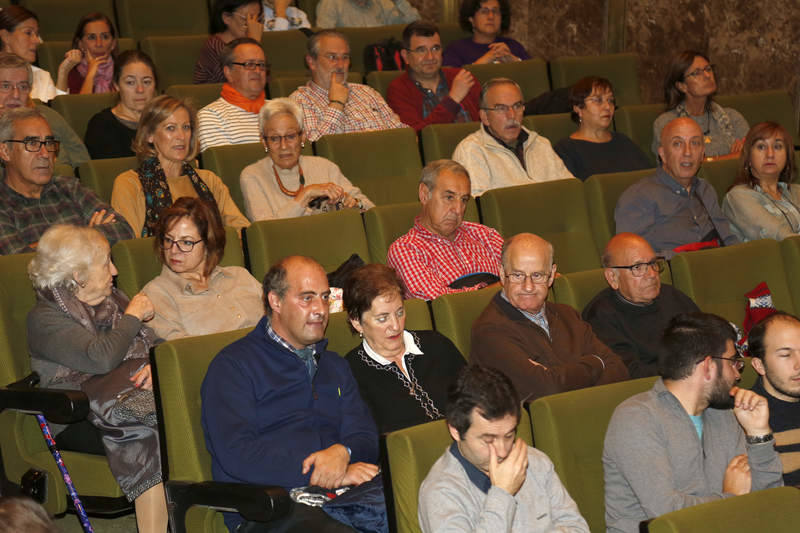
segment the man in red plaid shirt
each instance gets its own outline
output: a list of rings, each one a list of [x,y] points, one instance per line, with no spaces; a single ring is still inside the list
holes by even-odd
[[[470,198],[471,183],[467,170],[457,162],[443,159],[428,164],[423,170],[419,186],[419,197],[422,207],[410,231],[393,242],[388,253],[388,264],[397,270],[405,286],[407,297],[431,300],[443,294],[476,290],[498,279],[503,238],[495,229],[463,220],[465,210]],[[460,278],[483,273],[487,274],[473,283],[463,280],[454,284]]]

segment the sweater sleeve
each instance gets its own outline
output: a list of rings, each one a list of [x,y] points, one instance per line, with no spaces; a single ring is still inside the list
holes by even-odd
[[[118,212],[122,214],[132,229],[134,237],[140,237],[145,220],[145,202],[144,195],[136,170],[129,170],[117,176],[114,182],[111,198],[111,205]]]
[[[488,161],[483,150],[479,147],[477,142],[471,135],[460,142],[456,147],[452,155],[452,159],[462,164],[467,170],[469,174],[471,183],[471,194],[475,197],[479,196],[487,190],[491,188],[491,175]]]
[[[422,108],[423,103],[420,92],[414,83],[405,74],[391,82],[387,90],[387,96],[386,100],[389,105],[399,117],[402,122],[418,132],[428,125],[453,122],[457,114],[461,110],[461,105],[453,100],[449,95],[445,96],[435,108],[431,111],[427,117],[423,117]],[[464,97],[469,98],[469,94]]]
[[[115,210],[109,205],[98,198],[95,192],[81,185],[77,178],[67,177],[52,178],[64,181],[62,186],[62,193],[71,197],[75,205],[79,206],[83,214],[84,223],[88,225],[93,214],[99,211],[104,211],[108,214],[115,214],[115,221],[94,226],[109,242],[111,246],[121,240],[130,239],[134,237],[131,227],[122,213]]]

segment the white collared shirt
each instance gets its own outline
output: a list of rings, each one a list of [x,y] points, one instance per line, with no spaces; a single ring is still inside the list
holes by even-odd
[[[405,348],[405,352],[401,360],[402,366],[401,370],[407,377],[409,374],[407,368],[406,368],[405,355],[411,353],[419,355],[424,354],[416,343],[412,334],[408,331],[404,329],[403,338]],[[379,354],[372,349],[365,338],[362,341],[362,345],[365,352],[371,359],[384,366],[391,364],[392,362]]]

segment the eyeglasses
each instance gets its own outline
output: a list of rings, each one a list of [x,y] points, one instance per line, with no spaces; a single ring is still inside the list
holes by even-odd
[[[0,82],[0,92],[5,93],[11,92],[16,88],[20,93],[27,92],[31,92],[31,84],[26,81],[19,82],[15,84],[7,81],[2,81],[4,82]]]
[[[234,13],[234,15],[245,23],[247,22],[248,18],[247,16],[239,13]],[[263,13],[259,15],[258,15],[256,19],[259,23],[263,24],[265,20],[265,17]]]
[[[294,143],[298,138],[300,134],[297,132],[294,132],[283,135],[277,135],[263,136],[264,140],[268,143],[274,145],[280,145],[282,141],[286,141],[288,143]]]
[[[611,97],[604,100],[601,96],[593,96],[591,97],[587,97],[585,100],[586,103],[592,103],[597,105],[601,105],[605,102],[609,103],[612,107],[616,107],[616,101],[614,97]]]
[[[429,48],[422,46],[418,47],[414,49],[407,49],[408,52],[420,55],[421,56],[427,55],[429,52],[434,55],[441,53],[443,49],[441,45],[434,45]]]
[[[529,278],[533,284],[543,284],[547,282],[551,275],[552,271],[548,272],[535,272],[528,274],[521,272],[513,272],[505,276],[510,282],[517,284],[524,284],[527,278]]]
[[[498,8],[490,8],[482,7],[476,11],[476,14],[481,14],[479,15],[487,16],[491,14],[498,16],[501,15],[501,10]]]
[[[735,357],[729,358],[718,356],[708,356],[714,359],[718,359],[728,361],[739,373],[743,370],[745,366],[745,362],[743,357],[737,354]]]
[[[662,257],[657,257],[649,262],[642,262],[631,265],[621,266],[610,266],[606,268],[619,269],[628,269],[634,277],[642,277],[651,269],[657,273],[663,272],[666,267],[666,260]]]
[[[59,151],[60,145],[60,141],[50,138],[46,138],[43,140],[31,137],[20,140],[7,140],[2,142],[11,143],[19,143],[23,144],[26,151],[35,153],[41,150],[42,145],[44,145],[47,152],[55,153]]]
[[[525,106],[524,102],[520,101],[511,105],[501,104],[497,104],[493,107],[483,107],[482,109],[486,111],[491,111],[503,114],[507,114],[509,110],[513,110],[516,114],[517,113],[523,110]]]
[[[237,65],[242,67],[248,71],[261,70],[266,71],[268,68],[268,63],[261,61],[248,61],[246,62],[232,62],[231,65]]]
[[[181,239],[175,240],[165,236],[162,239],[161,245],[162,249],[167,250],[172,249],[173,245],[177,245],[178,250],[185,253],[191,252],[196,244],[203,242],[203,238],[196,241],[193,241],[189,239]]]
[[[699,76],[704,73],[709,74],[713,73],[715,67],[713,64],[709,64],[702,68],[698,68],[684,75],[684,79],[688,78],[693,77]]]

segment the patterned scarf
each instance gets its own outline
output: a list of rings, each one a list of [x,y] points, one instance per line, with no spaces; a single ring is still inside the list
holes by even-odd
[[[709,102],[709,113],[712,120],[717,123],[725,140],[725,145],[731,147],[736,139],[730,119],[728,115],[720,105],[713,101]],[[675,107],[675,111],[678,117],[689,117],[697,121],[694,117],[690,116],[686,108],[685,102],[682,102]],[[710,122],[707,126],[708,130],[712,129]]]
[[[93,93],[104,93],[112,91],[112,87],[114,64],[114,60],[112,56],[106,61],[98,66],[94,79],[93,88]],[[76,67],[80,75],[85,79],[88,72],[88,63],[85,56]]]
[[[148,237],[154,235],[161,211],[166,208],[171,207],[173,203],[167,180],[162,167],[157,157],[153,156],[143,161],[138,170],[138,176],[140,180],[145,198],[146,216],[142,230],[141,237]],[[192,166],[184,161],[181,173],[189,177],[198,197],[214,205],[216,202],[209,188],[200,178]]]

